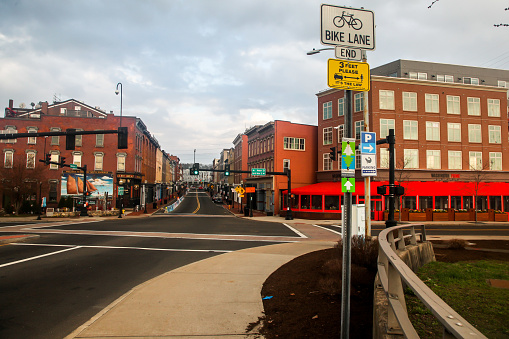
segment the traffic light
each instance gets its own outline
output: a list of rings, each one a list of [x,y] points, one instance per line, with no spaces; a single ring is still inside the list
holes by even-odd
[[[127,149],[128,147],[128,128],[126,127],[118,127],[118,149]]]
[[[65,163],[65,159],[67,158],[63,157],[60,157],[61,162],[60,160],[60,166],[63,166]]]
[[[51,160],[51,154],[49,153],[48,152],[45,156],[45,164],[48,165],[49,165],[49,164]]]
[[[75,129],[66,129],[66,150],[75,150],[75,137],[76,137],[74,133],[77,130]]]
[[[330,154],[330,159],[333,161],[337,160],[336,159],[337,152],[336,151],[336,147],[330,147],[330,151],[331,150],[329,154]]]
[[[198,175],[199,173],[199,163],[194,163],[194,164],[190,170],[190,174],[193,175]]]
[[[230,174],[230,165],[228,164],[225,165],[225,170],[224,174],[225,176],[229,176]]]
[[[91,195],[91,192],[89,191],[88,190],[85,194],[87,197]]]

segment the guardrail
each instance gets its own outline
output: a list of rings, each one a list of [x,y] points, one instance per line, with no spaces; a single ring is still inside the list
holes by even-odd
[[[418,224],[408,224],[393,227],[383,230],[379,237],[378,275],[389,304],[388,310],[387,331],[391,334],[400,334],[407,338],[420,338],[409,319],[406,306],[403,288],[403,282],[412,290],[443,326],[443,338],[487,338],[470,324],[441,299],[426,285],[416,275],[397,254],[396,250],[403,250],[407,249],[406,240],[412,245],[416,245],[420,242],[426,242],[425,226]],[[416,233],[417,228],[421,229],[420,233]]]

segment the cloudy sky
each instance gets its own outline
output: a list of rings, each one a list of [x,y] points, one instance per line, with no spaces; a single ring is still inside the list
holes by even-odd
[[[317,124],[317,102],[315,94],[326,87],[326,59],[334,57],[332,50],[308,57],[305,53],[313,48],[327,47],[320,44],[320,0],[19,0],[0,0],[0,105],[6,107],[12,98],[16,107],[21,103],[28,105],[32,102],[74,99],[120,114],[120,98],[114,93],[117,82],[123,83],[123,114],[141,118],[166,152],[179,156],[182,162],[192,162],[195,148],[197,162],[211,163],[223,148],[231,148],[233,139],[247,128],[276,119],[308,124]],[[498,0],[384,0],[346,1],[327,4],[372,10],[375,14],[376,32],[376,50],[368,52],[368,62],[372,68],[399,59],[407,59],[505,69],[509,69],[509,27],[494,27],[494,24],[509,24],[509,2]]]

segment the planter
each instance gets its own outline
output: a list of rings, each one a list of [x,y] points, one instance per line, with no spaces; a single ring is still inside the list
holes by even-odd
[[[422,212],[409,212],[409,221],[426,221],[426,213]]]
[[[487,212],[478,212],[477,215],[477,221],[489,221],[489,213]],[[474,214],[474,221],[475,219],[475,212]]]
[[[457,221],[468,221],[473,220],[470,217],[470,213],[468,212],[455,212],[454,216],[454,220]]]
[[[447,221],[449,220],[448,213],[442,212],[434,212],[432,216],[434,222],[435,221]]]
[[[508,213],[495,213],[495,221],[502,222],[507,222],[508,220]]]
[[[394,220],[398,221],[399,219],[399,212],[394,212]],[[384,212],[384,221],[387,221],[388,219],[388,214],[389,214],[388,212]]]

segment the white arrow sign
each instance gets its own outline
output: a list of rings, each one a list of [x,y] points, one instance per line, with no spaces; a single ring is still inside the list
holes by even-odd
[[[368,150],[369,152],[373,151],[374,148],[373,147],[371,144],[368,144],[368,146],[363,146],[362,150],[363,149],[364,150]]]
[[[350,181],[346,181],[346,183],[344,185],[348,192],[349,191],[350,191],[353,185]]]

